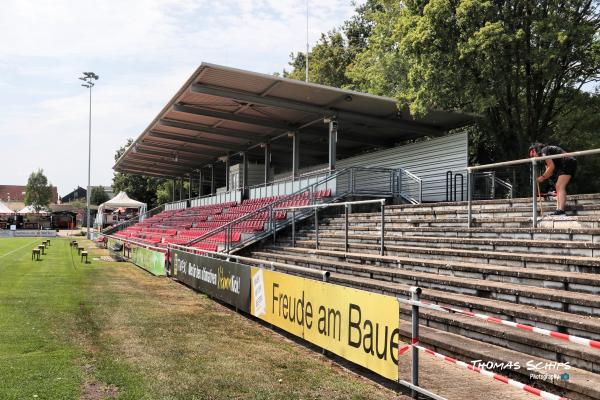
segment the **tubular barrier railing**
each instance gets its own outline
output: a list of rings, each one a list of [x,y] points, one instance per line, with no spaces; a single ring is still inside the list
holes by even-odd
[[[113,226],[104,229],[99,232],[103,235],[109,235],[117,232],[143,221],[145,219],[153,216],[165,210],[165,203],[152,209],[141,215],[139,215],[129,220]]]
[[[322,271],[304,267],[297,266],[276,262],[267,262],[264,260],[224,253],[220,252],[216,252],[185,246],[186,245],[169,244],[168,249],[175,249],[208,256],[215,258],[223,259],[227,261],[233,259],[239,262],[249,262],[253,264],[264,265],[262,266],[269,265],[271,270],[276,271],[278,270],[297,273],[317,278],[325,283],[329,280],[330,272],[328,271]]]
[[[423,183],[422,179],[406,169],[400,168],[398,171],[398,192],[401,197],[413,204],[418,204],[422,203],[423,195]]]
[[[423,289],[417,287],[410,287],[409,291],[411,295],[410,299],[397,297],[398,304],[411,305],[411,343],[398,348],[400,364],[400,356],[412,348],[411,384],[399,379],[399,383],[411,389],[412,398],[418,399],[418,392],[434,399],[443,399],[443,398],[419,387],[419,351],[479,374],[493,379],[547,400],[567,400],[569,399],[539,389],[485,369],[436,352],[421,345],[419,335],[419,311],[421,307],[444,313],[457,313],[481,319],[488,322],[510,326],[523,330],[557,338],[593,348],[600,349],[600,342],[548,330],[504,320],[498,318],[470,312],[452,307],[443,306],[419,299]]]
[[[295,222],[295,218],[277,219],[276,208],[280,208],[283,203],[306,196],[310,205],[330,203],[351,195],[362,195],[393,196],[397,195],[397,185],[395,184],[396,170],[377,168],[351,167],[332,174],[321,180],[232,221],[205,233],[186,244],[191,246],[195,243],[204,241],[215,235],[222,233],[225,239],[224,251],[228,253],[264,237],[272,235],[275,242],[277,231]],[[232,235],[236,229],[240,227],[242,223],[254,220],[264,220],[264,229],[252,234],[240,235],[239,240],[232,240]],[[318,197],[317,193],[322,190],[331,190],[331,196],[328,201]],[[372,177],[363,181],[363,175]]]
[[[384,255],[385,243],[385,199],[375,199],[373,200],[354,201],[335,203],[327,203],[314,205],[285,207],[275,208],[274,211],[292,211],[292,226],[291,230],[292,242],[292,246],[295,246],[295,230],[296,210],[310,210],[314,213],[315,239],[315,248],[319,250],[319,234],[318,211],[320,208],[339,207],[344,207],[345,233],[345,252],[348,252],[348,227],[349,229],[348,218],[349,206],[363,204],[380,204],[381,214],[381,222],[380,239],[381,245],[379,254]],[[302,216],[308,216],[310,212],[309,213]]]
[[[537,184],[536,180],[537,176],[537,163],[540,161],[570,157],[574,157],[600,154],[600,149],[592,149],[588,150],[559,154],[529,158],[476,166],[467,167],[467,177],[468,207],[467,226],[471,228],[472,221],[473,172],[488,169],[494,169],[504,167],[526,164],[531,164],[532,200],[532,226],[536,229],[538,221],[537,200],[538,195],[537,190]]]

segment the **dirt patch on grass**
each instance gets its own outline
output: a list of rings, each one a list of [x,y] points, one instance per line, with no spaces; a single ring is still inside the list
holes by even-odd
[[[87,381],[82,384],[81,390],[81,394],[79,400],[103,400],[112,399],[116,398],[119,394],[119,389],[111,385],[107,385],[101,382],[95,381]]]

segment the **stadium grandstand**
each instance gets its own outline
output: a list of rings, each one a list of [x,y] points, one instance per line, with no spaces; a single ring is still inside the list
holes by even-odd
[[[166,253],[170,272],[180,279],[176,260],[184,253],[240,262],[259,269],[266,266],[306,277],[324,276],[332,284],[403,298],[412,297],[421,307],[418,337],[408,324],[400,324],[399,341],[413,344],[412,354],[426,353],[480,373],[543,398],[599,399],[600,395],[600,194],[584,194],[569,196],[569,217],[549,217],[542,214],[553,207],[550,195],[540,199],[535,183],[527,188],[532,197],[516,197],[512,181],[494,171],[509,165],[468,166],[468,135],[461,129],[472,123],[473,116],[457,112],[431,111],[424,118],[413,119],[407,110],[399,110],[393,99],[203,63],[113,166],[116,171],[173,179],[172,200],[128,222],[103,230],[101,238]],[[535,160],[515,160],[512,166],[524,166],[535,179]],[[403,322],[416,317],[408,306],[399,309]],[[387,374],[368,363],[363,365],[388,378]],[[191,198],[191,186],[198,187],[199,196]],[[189,193],[183,193],[183,180],[189,180]],[[423,288],[420,300],[411,287]],[[456,360],[478,360],[479,364],[462,363]],[[540,379],[550,369],[557,374]]]

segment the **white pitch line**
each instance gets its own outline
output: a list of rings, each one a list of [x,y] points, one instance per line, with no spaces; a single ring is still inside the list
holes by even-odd
[[[36,242],[39,239],[37,239],[33,241],[24,245],[5,254],[0,256],[0,259],[5,257],[21,249],[31,245],[31,244]]]

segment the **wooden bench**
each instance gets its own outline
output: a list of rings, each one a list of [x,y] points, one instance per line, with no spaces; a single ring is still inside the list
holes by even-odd
[[[84,251],[84,247],[82,246],[77,246],[78,254],[81,254],[82,251]]]
[[[50,245],[50,239],[47,239],[42,243],[46,245],[46,247],[49,247]]]
[[[72,240],[70,243],[71,248],[77,248],[77,244],[78,245],[76,240]]]
[[[81,262],[83,262],[85,256],[85,262],[87,265],[88,261],[88,251],[81,251]]]
[[[42,255],[45,255],[45,245],[41,244],[42,245],[38,245],[38,249],[40,250]]]
[[[32,260],[34,260],[34,259],[38,261],[40,260],[40,250],[39,248],[35,248],[33,249],[32,250]]]

